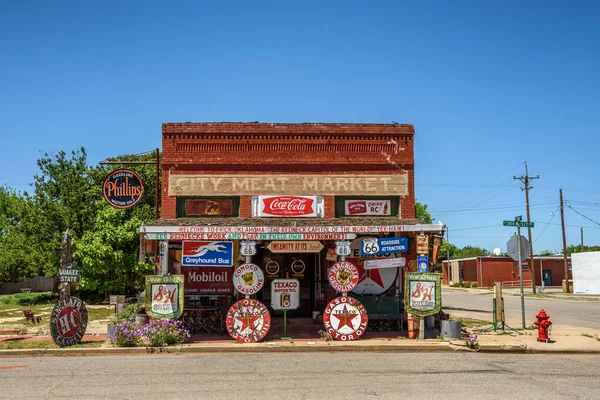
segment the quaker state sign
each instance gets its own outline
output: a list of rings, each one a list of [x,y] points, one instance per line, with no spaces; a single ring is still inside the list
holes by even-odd
[[[271,319],[269,312],[266,306],[258,300],[252,299],[242,299],[233,304],[228,311],[226,318],[226,326],[230,336],[235,340],[244,343],[248,343],[257,342],[263,339],[270,329]]]
[[[50,320],[50,329],[51,335],[55,343],[61,347],[71,346],[80,343],[83,336],[86,330],[88,321],[88,313],[83,301],[75,297],[69,297],[64,301],[59,299],[52,312]]]
[[[359,339],[364,333],[367,327],[368,321],[368,316],[365,307],[357,300],[351,297],[337,297],[329,303],[325,309],[323,316],[324,327],[327,333],[336,340],[346,341]]]
[[[264,283],[264,275],[260,267],[251,263],[250,263],[240,265],[234,272],[233,277],[233,283],[236,290],[242,294],[247,295],[252,295],[260,291]]]
[[[355,265],[346,261],[341,261],[334,264],[329,270],[328,279],[331,286],[338,292],[346,292],[350,291],[358,284],[359,278],[359,271]]]
[[[407,272],[405,279],[405,308],[407,313],[413,314],[419,316],[426,316],[435,314],[439,312],[441,308],[441,274],[437,273],[421,273]]]

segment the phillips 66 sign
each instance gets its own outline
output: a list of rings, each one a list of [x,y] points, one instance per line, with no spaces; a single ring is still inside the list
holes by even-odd
[[[410,273],[406,273],[405,286],[405,300],[406,312],[412,314],[419,316],[426,316],[435,314],[439,312],[441,308],[441,275],[438,273]]]

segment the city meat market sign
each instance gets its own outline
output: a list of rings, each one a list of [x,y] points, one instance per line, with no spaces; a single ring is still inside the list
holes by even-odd
[[[184,275],[152,276],[146,275],[146,311],[149,316],[153,318],[164,319],[176,318],[180,316],[183,310],[184,290]]]
[[[168,196],[220,196],[261,195],[267,193],[271,195],[357,195],[388,195],[401,196],[408,195],[408,179],[406,174],[366,175],[303,175],[299,174],[291,175],[278,174],[274,175],[187,175],[170,174],[169,179]]]
[[[328,279],[332,287],[338,292],[346,292],[350,291],[358,284],[359,278],[359,271],[355,265],[346,261],[340,261],[333,265],[329,270]]]
[[[351,297],[337,297],[328,304],[324,312],[323,319],[325,330],[329,335],[336,340],[346,341],[359,339],[366,330],[368,323],[368,316],[365,307],[357,300]]]
[[[426,316],[436,314],[441,310],[441,275],[438,273],[417,273],[407,272],[405,280],[405,298],[406,312],[418,316]]]
[[[132,171],[123,169],[119,169],[114,171],[108,175],[103,184],[103,195],[105,200],[111,205],[116,208],[126,209],[135,206],[142,198],[144,191],[144,186],[140,177]]]
[[[260,267],[254,264],[248,263],[239,266],[235,271],[233,277],[233,283],[236,290],[242,294],[247,295],[252,295],[260,291],[264,283],[264,275]]]
[[[228,311],[226,318],[226,326],[229,334],[235,340],[244,343],[248,343],[257,342],[263,339],[270,329],[271,319],[268,309],[264,304],[254,299],[242,299],[233,304]]]
[[[57,345],[61,347],[71,346],[80,343],[83,336],[86,330],[88,321],[88,313],[83,301],[75,297],[69,297],[64,301],[59,299],[52,312],[50,319],[50,330],[52,338]]]

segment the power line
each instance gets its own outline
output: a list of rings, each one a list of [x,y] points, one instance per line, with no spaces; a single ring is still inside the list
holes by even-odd
[[[600,226],[600,223],[584,215],[575,209],[573,208],[571,204],[568,204],[567,207],[571,209],[578,214],[584,218]]]

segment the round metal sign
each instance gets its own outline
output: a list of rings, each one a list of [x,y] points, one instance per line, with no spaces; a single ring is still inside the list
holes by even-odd
[[[111,205],[116,208],[126,209],[135,206],[142,198],[144,191],[144,186],[142,180],[135,172],[124,169],[120,169],[114,171],[108,175],[103,184],[103,195],[105,200]]]
[[[301,260],[295,260],[291,265],[291,269],[294,274],[300,275],[304,273],[305,271],[305,263]]]
[[[68,297],[65,301],[59,300],[53,309],[50,320],[50,329],[51,335],[55,343],[61,347],[71,346],[80,343],[81,340],[86,330],[88,321],[88,313],[83,301],[75,297]]]
[[[327,333],[334,339],[345,341],[359,339],[364,333],[368,324],[368,316],[365,307],[357,300],[351,297],[337,297],[330,302],[325,309],[323,316],[324,327]]]
[[[233,304],[228,311],[226,318],[226,326],[229,333],[233,339],[243,343],[248,343],[257,342],[263,339],[270,329],[271,319],[269,312],[266,306],[258,300],[252,299],[242,299]]]
[[[265,269],[268,275],[275,275],[279,273],[280,267],[278,263],[276,261],[272,260],[271,260],[265,265]]]
[[[254,264],[249,263],[240,265],[234,272],[233,279],[233,283],[236,290],[242,294],[247,295],[252,295],[260,291],[264,283],[264,275],[260,267]]]
[[[347,261],[341,261],[336,263],[330,268],[328,278],[331,286],[338,292],[346,292],[350,291],[358,284],[359,278],[359,271],[355,265]]]

